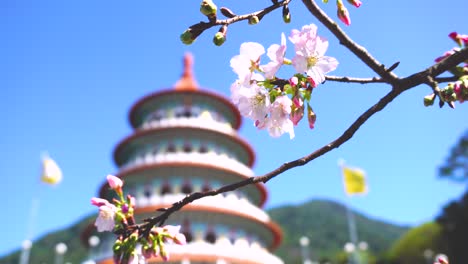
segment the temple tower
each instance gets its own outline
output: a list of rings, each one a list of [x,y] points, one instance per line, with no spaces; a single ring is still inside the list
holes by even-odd
[[[136,197],[136,219],[140,220],[155,215],[158,208],[170,206],[192,192],[208,190],[254,176],[251,168],[255,159],[254,152],[248,143],[238,136],[237,131],[241,123],[241,117],[236,107],[224,97],[200,88],[194,78],[192,68],[192,57],[188,54],[184,58],[184,70],[182,76],[173,88],[153,93],[142,98],[133,105],[129,114],[130,123],[134,130],[132,134],[120,141],[114,151],[114,160],[119,169],[116,175],[125,181],[125,192]],[[284,262],[269,252],[278,246],[281,240],[281,230],[262,209],[267,197],[267,191],[262,184],[248,186],[237,191],[200,199],[187,206],[169,217],[168,224],[181,226],[188,242],[185,246],[168,245],[167,249],[170,253],[170,261],[165,263],[202,264],[280,264]],[[91,231],[86,236],[98,235],[101,241],[97,247],[92,249],[92,256],[97,263],[112,263],[112,245],[115,240],[113,233],[98,233]],[[100,197],[109,199],[113,194],[104,182],[99,193]],[[146,263],[158,263],[163,262],[161,258],[148,259]]]

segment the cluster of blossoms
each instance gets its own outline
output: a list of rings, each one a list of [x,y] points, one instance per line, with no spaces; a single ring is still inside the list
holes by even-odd
[[[317,25],[311,24],[302,27],[301,31],[293,29],[288,39],[294,44],[295,54],[291,61],[285,57],[286,49],[286,38],[284,34],[281,35],[281,44],[272,44],[267,51],[267,55],[271,61],[266,64],[260,65],[261,56],[266,52],[261,44],[253,42],[243,43],[240,48],[240,54],[233,57],[230,62],[231,67],[238,77],[236,81],[231,85],[231,98],[243,116],[253,119],[255,126],[260,129],[267,129],[271,137],[278,137],[285,133],[289,133],[290,138],[294,138],[294,127],[303,118],[305,109],[307,109],[307,117],[310,129],[315,126],[316,115],[309,103],[313,89],[325,81],[325,74],[336,69],[338,62],[335,58],[324,55],[328,47],[328,41],[324,38],[317,35]],[[292,65],[297,73],[287,80],[275,77],[278,71],[282,65]]]
[[[119,264],[140,264],[142,259],[160,256],[165,261],[169,260],[169,254],[165,248],[165,243],[169,241],[182,245],[186,243],[185,236],[180,231],[180,226],[172,226],[168,225],[163,227],[154,227],[150,230],[149,234],[145,236],[141,236],[137,230],[126,237],[119,235],[113,246],[114,258],[114,263]],[[112,203],[105,199],[95,197],[91,199],[91,204],[99,207],[99,213],[95,223],[98,232],[120,230],[125,230],[126,228],[135,224],[134,213],[135,198],[128,194],[124,199],[123,189],[123,181],[117,177],[112,175],[107,175],[107,181],[110,188],[116,192],[118,199],[113,199]],[[141,244],[141,256],[137,250],[137,244]]]
[[[447,102],[451,107],[455,107],[454,106],[453,102],[457,101],[461,103],[468,100],[468,61],[464,61],[464,65],[459,65],[449,70],[452,74],[458,78],[458,80],[454,82],[448,83],[448,85],[440,90],[440,94],[441,102]],[[442,61],[446,58],[456,53],[462,49],[468,47],[468,35],[464,35],[453,32],[449,34],[450,38],[456,42],[458,46],[446,52],[441,56],[435,59],[437,63]],[[434,103],[436,95],[432,94],[424,97],[424,104],[427,106],[431,105]]]

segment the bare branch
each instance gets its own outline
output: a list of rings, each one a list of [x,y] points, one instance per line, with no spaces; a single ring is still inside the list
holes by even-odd
[[[438,77],[434,78],[435,81],[439,83],[452,82],[457,81],[459,78],[456,76],[451,76],[449,77]]]
[[[326,80],[329,81],[339,82],[352,83],[359,83],[363,84],[370,83],[385,83],[387,82],[382,79],[377,77],[369,78],[359,78],[343,76],[325,76]]]
[[[399,89],[408,89],[422,83],[426,83],[428,75],[434,78],[443,73],[453,68],[468,59],[468,47],[466,47],[446,58],[438,63],[422,71],[413,74],[409,76],[399,80]]]

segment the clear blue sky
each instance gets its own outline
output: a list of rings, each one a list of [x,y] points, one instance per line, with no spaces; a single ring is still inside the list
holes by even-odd
[[[3,231],[0,243],[0,255],[6,254],[19,247],[26,234],[32,199],[39,196],[41,206],[34,225],[34,238],[69,225],[95,211],[89,201],[108,174],[118,171],[111,159],[113,148],[121,139],[132,132],[127,119],[128,110],[136,100],[149,93],[172,86],[181,74],[181,58],[187,50],[195,55],[195,74],[200,85],[229,97],[229,87],[236,77],[229,66],[229,59],[238,53],[239,45],[245,41],[257,41],[267,47],[280,41],[280,34],[318,21],[305,11],[300,0],[291,4],[292,20],[290,24],[282,23],[280,10],[263,19],[259,25],[235,24],[229,28],[228,41],[221,47],[212,46],[211,39],[217,29],[213,29],[200,37],[192,46],[184,46],[178,36],[190,25],[204,19],[198,11],[198,1],[117,1],[1,0],[0,5],[0,89],[1,93],[0,116],[0,172],[4,210],[0,222]],[[456,110],[422,107],[422,97],[431,92],[427,86],[420,86],[402,95],[364,125],[348,143],[304,167],[291,170],[266,184],[271,194],[266,207],[300,203],[313,198],[325,198],[346,202],[337,161],[340,157],[367,171],[370,190],[368,196],[349,199],[352,207],[372,217],[402,224],[416,225],[434,218],[448,201],[460,196],[465,186],[436,178],[436,167],[443,162],[450,148],[467,128],[467,104],[457,106]],[[428,1],[364,1],[360,9],[351,8],[352,26],[347,28],[349,35],[371,52],[380,61],[388,65],[401,60],[395,74],[405,76],[430,66],[435,58],[455,45],[447,36],[452,30],[468,34],[466,19],[467,2],[462,0],[433,4]],[[302,156],[338,137],[347,126],[390,88],[382,85],[341,84],[329,82],[316,89],[312,101],[319,118],[315,130],[310,131],[304,122],[296,131],[296,137],[292,142],[286,134],[280,139],[271,139],[265,131],[257,131],[247,119],[239,132],[256,149],[257,159],[254,169],[257,174],[267,173],[282,163]],[[341,63],[333,75],[368,77],[375,76],[337,42],[320,24],[318,33],[330,39],[328,55],[336,57]],[[46,150],[62,168],[65,179],[57,186],[45,186],[38,183],[40,171],[40,153]],[[270,1],[217,1],[222,5],[230,4],[233,11],[240,13],[260,7]],[[319,3],[335,18],[335,7],[333,1],[327,5]],[[288,56],[292,57],[293,46],[288,43]]]

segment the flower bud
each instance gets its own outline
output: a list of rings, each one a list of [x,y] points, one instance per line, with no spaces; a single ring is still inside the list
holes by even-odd
[[[248,23],[248,24],[253,25],[258,24],[260,20],[259,20],[258,16],[253,16],[249,18]]]
[[[312,108],[309,104],[307,104],[307,108],[308,112],[307,117],[308,117],[308,121],[310,129],[313,129],[315,125],[316,119],[317,118],[315,113],[314,112]]]
[[[189,28],[180,35],[180,39],[184,44],[189,45],[193,43],[195,39],[195,37],[193,35],[191,30]]]
[[[425,96],[424,99],[424,106],[427,106],[425,107],[433,105],[436,97],[436,96],[433,92],[433,94]]]
[[[217,32],[214,37],[213,39],[213,43],[218,46],[220,46],[224,43],[226,39],[225,37],[222,33],[218,32]]]
[[[220,29],[215,35],[213,39],[213,43],[218,46],[220,46],[226,41],[227,27],[226,25],[223,25]]]
[[[343,1],[339,0],[337,2],[337,15],[340,20],[346,25],[349,26],[351,23],[349,12],[342,2]]]
[[[290,119],[293,123],[296,126],[303,117],[304,115],[304,103],[301,97],[299,96],[294,96],[292,100],[291,108]]]
[[[200,5],[200,12],[205,15],[210,19],[216,19],[217,6],[211,1],[213,0],[203,0]]]
[[[362,3],[361,2],[360,0],[347,0],[349,3],[358,8],[359,7],[360,7]]]
[[[297,86],[299,81],[297,77],[295,76],[291,77],[289,80],[289,84],[294,87]]]
[[[129,237],[130,241],[133,242],[137,242],[138,238],[138,231],[136,231],[132,233]]]
[[[159,247],[160,254],[161,258],[165,261],[168,261],[169,259],[169,253],[167,252],[163,243],[161,243]]]
[[[291,21],[291,16],[290,11],[288,5],[284,5],[282,10],[282,14],[283,20],[285,23],[290,23]]]
[[[223,15],[228,18],[232,18],[236,16],[231,10],[225,7],[221,7],[220,10]]]
[[[114,254],[116,254],[121,253],[123,248],[122,247],[122,241],[119,239],[118,239],[114,242],[113,249]]]
[[[468,44],[468,35],[463,35],[459,34],[456,32],[451,32],[449,35],[449,37],[457,43],[460,47],[467,46]]]

